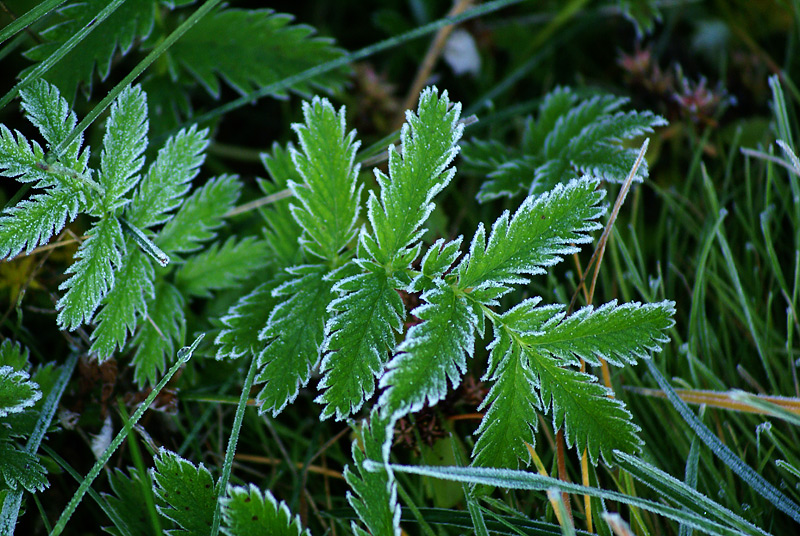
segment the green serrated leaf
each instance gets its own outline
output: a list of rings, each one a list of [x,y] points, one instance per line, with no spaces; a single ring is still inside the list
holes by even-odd
[[[75,219],[84,201],[80,195],[65,189],[52,188],[43,193],[33,195],[30,199],[24,200],[12,207],[5,210],[0,219],[0,258],[10,258],[15,256],[25,249],[26,255],[40,245],[45,244],[56,233],[61,231],[67,223]]]
[[[598,180],[590,178],[570,181],[567,185],[559,184],[549,192],[538,196],[529,196],[511,218],[507,210],[495,221],[487,244],[484,227],[480,225],[471,243],[469,255],[463,259],[456,269],[460,287],[465,289],[486,287],[503,288],[510,284],[520,284],[528,282],[528,276],[545,273],[544,268],[562,260],[561,256],[573,253],[579,250],[574,244],[585,243],[592,240],[586,233],[601,227],[595,220],[606,210],[599,204],[606,192],[597,189]]]
[[[649,304],[629,303],[620,305],[614,300],[596,309],[591,306],[584,307],[565,318],[563,313],[555,315],[539,328],[520,336],[526,345],[549,354],[566,362],[576,362],[578,358],[595,365],[600,365],[599,358],[621,367],[624,363],[635,364],[638,358],[648,358],[650,352],[660,351],[663,343],[668,341],[665,331],[673,325],[674,302],[662,302]]]
[[[46,172],[38,165],[44,158],[44,150],[34,141],[29,141],[19,132],[12,133],[5,125],[0,125],[0,171],[4,176],[14,178],[21,183],[37,182],[36,186],[42,188],[56,184],[55,178]]]
[[[278,502],[269,491],[262,492],[255,485],[251,484],[246,487],[230,486],[227,491],[227,496],[221,499],[224,524],[221,531],[228,536],[259,536],[267,534],[271,536],[310,536],[310,532],[302,527],[299,516],[292,516],[284,501]]]
[[[215,341],[218,346],[216,357],[220,359],[228,358],[235,359],[249,353],[256,353],[263,344],[258,336],[268,321],[272,310],[282,301],[273,295],[273,291],[284,282],[281,277],[276,280],[261,284],[249,294],[245,295],[234,305],[229,309],[227,314],[220,319],[225,327],[220,332]]]
[[[167,530],[166,534],[177,535],[207,536],[210,532],[217,501],[217,487],[211,474],[202,463],[198,466],[162,447],[154,460],[155,466],[152,474],[154,481],[154,490],[158,499],[164,502],[167,506],[157,506],[158,510],[162,515],[178,524],[184,530]]]
[[[145,163],[143,154],[147,147],[147,134],[148,126],[146,97],[139,86],[125,88],[112,105],[106,126],[98,180],[99,184],[105,188],[106,196],[104,200],[105,210],[111,211],[121,204],[119,198],[132,188],[138,182],[138,177],[134,177]]]
[[[358,410],[375,391],[376,378],[380,375],[389,357],[389,350],[395,346],[395,334],[402,331],[405,310],[397,290],[401,285],[381,271],[371,271],[342,280],[332,289],[342,295],[330,303],[329,310],[333,315],[325,327],[324,357],[319,369],[323,376],[318,388],[325,391],[315,400],[325,405],[321,417],[325,419],[335,414],[337,421],[345,418]]]
[[[211,290],[217,290],[232,287],[265,265],[267,256],[267,246],[264,241],[249,237],[236,242],[233,236],[222,244],[214,243],[208,248],[189,258],[177,271],[175,275],[175,285],[188,295],[203,297],[211,297]]]
[[[127,248],[129,252],[116,275],[114,286],[103,300],[101,309],[95,318],[97,325],[91,336],[93,342],[90,351],[102,361],[113,355],[117,348],[122,349],[129,333],[133,333],[137,324],[137,318],[144,317],[147,311],[147,299],[152,299],[154,292],[153,284],[155,273],[150,259],[139,250],[129,244]]]
[[[156,284],[153,296],[147,303],[147,319],[132,341],[131,345],[137,349],[132,360],[135,367],[134,378],[139,386],[149,383],[153,385],[157,382],[157,376],[164,372],[168,359],[175,355],[175,347],[182,345],[185,337],[186,322],[184,312],[185,301],[181,293],[174,285],[162,280]]]
[[[537,377],[544,408],[551,408],[554,429],[562,429],[568,446],[574,446],[579,453],[586,449],[593,464],[597,463],[600,454],[606,461],[612,461],[612,450],[634,453],[638,451],[642,443],[638,436],[639,427],[632,422],[632,417],[622,401],[609,397],[609,390],[596,382],[597,378],[589,374],[562,367],[559,361],[535,350],[523,346],[522,350],[530,368]]]
[[[304,183],[289,182],[289,186],[300,205],[292,205],[292,214],[303,230],[302,243],[307,251],[322,259],[332,260],[355,236],[362,187],[357,187],[358,166],[353,163],[360,143],[354,141],[355,131],[346,132],[344,106],[337,113],[326,99],[315,98],[311,103],[304,103],[303,108],[305,123],[293,125],[303,152],[292,151],[292,158]]]
[[[259,337],[267,343],[258,356],[259,373],[256,378],[256,383],[266,383],[255,399],[262,412],[270,411],[274,415],[280,413],[288,403],[294,400],[301,385],[306,385],[310,377],[311,370],[318,362],[323,339],[327,305],[334,299],[331,288],[334,284],[326,279],[328,267],[316,265],[308,265],[288,270],[295,277],[273,291],[273,296],[286,298],[272,312],[268,322]]]
[[[32,406],[40,399],[42,395],[41,391],[36,383],[31,381],[28,372],[22,370],[18,370],[9,365],[0,366],[0,417],[4,417],[13,413],[19,413]]]
[[[125,213],[126,220],[136,227],[143,229],[165,222],[169,217],[168,213],[180,206],[182,199],[189,190],[191,181],[199,173],[199,168],[205,160],[204,152],[208,145],[208,129],[198,130],[193,125],[188,130],[184,129],[168,139],[164,147],[159,150],[157,158],[142,179]]]
[[[389,150],[389,177],[377,169],[375,173],[380,189],[380,199],[371,191],[368,200],[368,216],[374,235],[365,241],[366,234],[362,234],[361,245],[378,264],[390,264],[395,268],[405,268],[408,263],[404,255],[420,238],[424,231],[421,227],[433,209],[432,198],[446,186],[454,175],[455,169],[447,167],[459,151],[457,144],[464,127],[458,123],[461,107],[459,103],[450,103],[446,90],[440,97],[437,88],[425,88],[421,95],[417,113],[407,112],[406,121],[401,132],[402,157],[392,145]]]
[[[289,25],[293,17],[264,9],[245,10],[237,9],[224,9],[203,18],[169,49],[168,54],[171,60],[204,86],[211,95],[218,98],[220,89],[218,79],[222,78],[238,92],[246,94],[257,88],[266,86],[317,65],[340,57],[344,52],[333,46],[330,39],[312,37],[314,29],[306,25]],[[308,93],[312,87],[334,90],[342,86],[344,81],[341,71],[335,71],[291,87],[293,91]],[[274,96],[282,96],[283,92]]]
[[[476,433],[480,436],[473,450],[473,466],[516,468],[519,459],[528,464],[530,457],[523,442],[535,445],[536,413],[542,406],[538,393],[538,379],[528,365],[519,345],[513,344],[510,335],[496,327],[496,336],[491,345],[490,368],[494,372],[483,379],[495,382],[478,410],[488,408]]]
[[[365,459],[382,464],[388,462],[390,444],[393,431],[393,421],[382,417],[376,407],[371,413],[369,422],[365,422],[356,430],[358,438],[352,445],[351,452],[354,464],[345,468],[344,476],[354,493],[347,496],[348,501],[369,531],[374,536],[399,536],[401,532],[399,527],[400,511],[396,496],[396,484],[393,473],[385,468],[374,470],[365,468]],[[362,536],[368,534],[353,521],[351,525],[354,534]]]
[[[79,85],[83,83],[88,91],[91,87],[93,74],[96,68],[102,80],[108,76],[113,58],[118,51],[124,55],[130,50],[136,39],[143,39],[149,35],[153,26],[157,3],[152,0],[128,0],[96,27],[72,50],[47,72],[47,78],[58,86],[63,94],[72,97]],[[39,34],[47,40],[43,43],[35,46],[25,54],[32,61],[42,61],[53,53],[60,45],[93,19],[107,4],[106,0],[84,0],[80,2],[72,2],[59,9],[51,25]]]
[[[89,232],[89,237],[81,244],[76,255],[79,260],[69,267],[67,273],[74,274],[58,287],[62,290],[66,289],[64,296],[57,302],[56,307],[59,312],[57,321],[60,327],[72,330],[90,322],[95,311],[102,300],[113,286],[115,278],[114,267],[119,268],[122,263],[122,257],[125,253],[125,243],[119,221],[112,215],[100,220]]]
[[[71,134],[77,123],[76,115],[71,109],[66,99],[62,97],[56,86],[49,84],[42,80],[36,80],[20,92],[22,105],[28,119],[39,131],[45,139],[50,147],[58,145]],[[60,156],[62,163],[72,162],[78,158],[78,154],[84,137],[80,135]]]
[[[201,187],[195,190],[184,202],[173,218],[169,220],[156,238],[155,242],[165,253],[178,253],[194,251],[199,248],[202,242],[210,240],[216,236],[215,230],[222,225],[224,216],[234,205],[239,196],[242,185],[236,176],[224,175],[210,180]]]
[[[36,456],[15,447],[10,441],[0,441],[0,476],[2,480],[0,487],[5,487],[16,490],[20,487],[31,493],[45,490],[49,485],[46,477],[47,471],[39,462]]]
[[[454,388],[459,384],[466,367],[466,355],[472,356],[474,344],[474,334],[478,321],[475,311],[467,302],[465,298],[440,280],[436,287],[423,293],[421,299],[425,302],[410,313],[420,319],[421,323],[412,326],[388,365],[388,371],[381,379],[380,386],[388,388],[382,395],[379,402],[385,411],[397,417],[420,410],[426,403],[432,406],[446,395],[448,379]]]

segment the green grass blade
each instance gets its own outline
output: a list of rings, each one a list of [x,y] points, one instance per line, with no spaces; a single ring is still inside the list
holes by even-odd
[[[218,534],[221,520],[221,499],[227,494],[227,485],[231,475],[233,461],[248,399],[258,366],[258,359],[254,356],[251,362],[243,387],[230,434],[221,476],[218,485],[219,493],[214,514],[212,527],[210,535],[215,536]]]
[[[33,24],[40,19],[63,4],[67,0],[46,0],[27,12],[22,16],[18,18],[0,31],[0,43],[2,43],[21,30]]]
[[[776,507],[800,524],[800,506],[793,502],[759,474],[744,462],[715,436],[696,416],[680,398],[663,376],[652,361],[646,360],[646,365],[664,393],[686,422],[709,448],[735,473],[739,476],[759,494],[765,498]]]

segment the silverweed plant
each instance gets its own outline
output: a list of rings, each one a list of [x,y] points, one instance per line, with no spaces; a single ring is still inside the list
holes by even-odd
[[[353,53],[273,10],[236,8],[210,0],[195,8],[185,0],[45,1],[0,31],[0,43],[25,27],[33,38],[13,40],[30,62],[0,101],[0,109],[17,99],[27,124],[0,123],[0,176],[16,186],[0,214],[0,270],[63,250],[43,315],[48,327],[31,323],[20,291],[0,324],[16,336],[0,343],[0,536],[35,529],[48,534],[105,532],[115,535],[451,535],[655,534],[766,535],[773,527],[756,525],[769,507],[800,523],[794,490],[778,489],[718,438],[658,371],[666,360],[715,348],[711,336],[681,340],[680,301],[664,288],[673,272],[646,280],[640,243],[631,254],[614,224],[632,187],[637,211],[649,172],[645,151],[667,119],[653,112],[631,109],[629,98],[595,89],[557,85],[513,113],[520,139],[481,128],[469,140],[463,137],[507,82],[487,92],[483,105],[467,111],[437,86],[413,85],[399,132],[364,149],[353,122],[366,112],[344,92],[354,61],[411,39],[519,2],[498,0],[472,7]],[[259,161],[269,178],[250,179],[217,159],[236,150],[217,142],[225,113],[266,96],[284,99],[282,109],[295,118],[288,140],[242,158]],[[791,118],[777,77],[769,81],[784,160],[756,150],[747,154],[790,169],[789,187],[769,171],[765,199],[794,199],[797,229],[800,164],[793,145]],[[783,379],[766,363],[778,340],[752,311],[735,268],[732,291],[713,270],[708,283],[723,304],[737,301],[736,326],[745,326],[775,392]],[[652,423],[615,388],[636,374],[657,385],[681,419],[655,411]],[[658,1],[601,2],[593,15],[623,14],[635,22],[637,37],[652,31],[661,14]],[[702,167],[705,193],[716,217],[705,230],[700,266],[714,264],[710,244],[717,236],[728,268],[735,263],[721,226],[725,214]],[[537,47],[555,51],[565,25],[586,3],[570,1],[551,18]],[[87,463],[51,446],[53,437],[82,433],[94,457]],[[726,483],[742,479],[755,509],[724,493],[698,485],[698,474]],[[667,472],[670,433],[691,445],[682,480]],[[760,460],[762,433],[787,458],[779,468],[800,475],[786,438],[763,427],[755,435]],[[607,247],[615,266],[619,292],[593,292]],[[791,309],[800,287],[789,285],[769,239],[766,254]],[[67,356],[44,356],[37,340],[56,332],[66,340]],[[796,425],[792,412],[777,413],[766,399],[741,394],[741,399]],[[678,207],[693,195],[686,186],[680,196],[658,189],[658,200]],[[766,238],[774,215],[787,207],[768,205],[760,215]],[[88,112],[81,101],[106,84],[114,85]],[[100,425],[89,438],[77,424],[82,411]],[[696,287],[690,325],[710,322],[694,310],[705,302]],[[701,384],[711,367],[692,362],[692,385]],[[513,78],[539,61],[531,48]],[[788,319],[786,354],[792,359],[792,323]],[[310,473],[320,474],[320,489],[307,489]],[[680,224],[692,229],[690,209],[682,209]],[[209,99],[230,101],[201,114]],[[579,257],[593,243],[592,259],[584,266]],[[654,390],[627,385],[637,396]],[[665,443],[653,446],[654,426]],[[335,93],[349,106],[331,104]],[[574,259],[578,275],[563,266]]]

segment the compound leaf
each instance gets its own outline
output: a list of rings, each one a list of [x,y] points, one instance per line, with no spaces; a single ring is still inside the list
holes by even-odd
[[[241,188],[241,182],[233,175],[224,175],[212,179],[192,193],[185,201],[173,218],[169,220],[159,234],[155,242],[165,253],[179,253],[193,251],[200,248],[200,244],[215,237],[215,230],[222,225],[225,214],[232,209],[239,196]]]
[[[109,73],[113,57],[117,51],[125,55],[131,48],[135,40],[147,37],[152,31],[157,3],[152,0],[126,0],[111,15],[99,24],[65,56],[58,61],[47,73],[47,78],[58,86],[62,93],[71,98],[80,84],[84,83],[88,92],[96,68],[101,79],[105,79]],[[47,40],[26,52],[26,56],[33,61],[42,61],[48,57],[67,40],[92,20],[108,4],[108,0],[84,0],[80,2],[72,2],[59,9],[52,25],[39,34]]]
[[[6,209],[0,219],[0,258],[7,258],[14,257],[24,249],[29,253],[35,248],[49,241],[52,236],[62,230],[66,223],[75,219],[84,201],[81,195],[67,189],[55,188],[50,188],[41,193],[35,194],[28,199],[22,201],[11,207]]]
[[[473,466],[516,468],[518,459],[527,463],[530,458],[523,442],[535,445],[536,411],[541,408],[541,401],[537,392],[538,379],[529,367],[519,345],[513,343],[510,335],[501,329],[495,327],[496,335],[491,345],[490,362],[490,370],[484,379],[495,382],[478,410],[488,408],[476,433],[480,436],[473,449]]]
[[[105,209],[112,210],[121,204],[119,198],[134,186],[139,178],[133,176],[141,169],[144,163],[143,153],[147,147],[147,134],[148,126],[146,97],[139,86],[125,88],[112,105],[106,127],[98,181],[106,190]]]
[[[632,167],[637,155],[636,149],[623,147],[621,142],[633,139],[667,123],[664,119],[649,112],[623,112],[619,110],[628,100],[610,95],[599,95],[580,101],[573,89],[561,87],[556,89],[545,97],[540,106],[537,119],[528,118],[520,149],[499,147],[496,141],[471,140],[464,148],[464,157],[469,169],[488,175],[477,196],[480,203],[503,196],[511,197],[526,189],[530,195],[543,193],[582,174],[589,174],[609,182],[622,182]],[[647,174],[647,165],[641,165],[634,179],[641,181]]]
[[[17,369],[13,366],[9,365],[0,366],[0,417],[5,417],[10,414],[15,413],[19,413],[32,406],[41,398],[42,394],[38,384],[30,380],[30,376],[26,371]],[[3,343],[2,348],[4,354],[12,350]],[[3,355],[3,362],[8,361]]]
[[[146,494],[149,488],[153,488],[150,473],[142,477],[137,469],[130,469],[130,478],[121,469],[114,469],[109,475],[109,482],[113,493],[101,493],[110,511],[109,515],[114,525],[102,529],[115,536],[137,536],[143,534],[149,534],[153,529],[151,522],[147,519],[145,511],[147,500]]]
[[[46,477],[46,470],[39,462],[36,456],[25,451],[17,448],[10,441],[0,440],[0,484],[0,488],[5,487],[16,490],[20,487],[31,493],[44,490],[49,486]]]
[[[244,296],[228,310],[227,314],[220,319],[224,326],[214,342],[218,345],[217,359],[229,358],[236,359],[248,353],[255,353],[263,344],[259,339],[259,334],[267,323],[272,311],[281,300],[273,295],[273,291],[284,282],[281,278],[261,284],[250,293]]]
[[[601,358],[620,367],[624,362],[635,365],[637,358],[648,358],[650,352],[661,351],[661,344],[669,341],[664,332],[673,325],[674,303],[668,301],[648,304],[630,303],[620,305],[614,300],[596,309],[591,306],[587,306],[566,317],[563,312],[554,316],[539,329],[522,335],[524,342],[531,347],[567,362],[575,362],[579,358],[598,366]]]
[[[132,346],[136,348],[132,361],[135,367],[134,372],[134,378],[138,385],[142,386],[146,383],[155,384],[159,374],[163,373],[168,359],[175,355],[175,346],[181,344],[185,335],[184,297],[175,286],[161,279],[156,285],[152,298],[147,301],[147,319],[132,341]]]
[[[269,491],[261,492],[254,484],[250,484],[246,487],[230,486],[227,491],[227,496],[221,499],[223,522],[222,532],[229,536],[258,536],[266,534],[273,536],[310,536],[310,532],[302,527],[299,516],[292,517],[290,510],[283,501],[278,502]]]
[[[624,452],[637,452],[642,442],[638,436],[639,427],[632,422],[632,416],[619,399],[609,397],[610,392],[607,388],[597,383],[597,377],[568,368],[563,368],[562,363],[536,350],[523,345],[522,349],[529,367],[538,378],[540,393],[544,408],[552,411],[553,428],[563,430],[568,446],[575,446],[577,451],[581,452],[586,449],[593,464],[596,464],[600,454],[608,461],[613,461],[613,450],[620,450]]]
[[[193,126],[188,129],[184,129],[168,139],[164,147],[159,151],[156,159],[142,179],[125,213],[126,219],[133,225],[142,229],[165,222],[169,217],[169,213],[180,205],[183,198],[189,190],[191,180],[199,173],[199,168],[205,160],[204,152],[208,144],[208,130],[204,129],[199,131]]]
[[[145,316],[147,311],[147,299],[153,297],[155,273],[150,258],[129,243],[127,248],[129,252],[116,275],[114,286],[103,300],[102,307],[95,318],[97,325],[91,336],[93,342],[90,351],[102,361],[111,356],[117,348],[122,349],[129,333],[133,333],[137,323],[137,318]]]
[[[385,467],[377,470],[367,470],[364,466],[365,459],[383,464],[388,462],[390,444],[393,431],[392,420],[381,417],[379,410],[375,409],[371,413],[370,420],[356,430],[358,438],[353,442],[351,451],[354,464],[345,468],[344,476],[354,493],[347,493],[348,501],[369,531],[365,531],[353,521],[351,525],[354,534],[361,536],[399,536],[401,532],[399,526],[400,510],[396,497],[396,484],[393,473]]]

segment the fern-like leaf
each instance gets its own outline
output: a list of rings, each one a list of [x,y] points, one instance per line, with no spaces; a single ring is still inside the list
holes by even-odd
[[[143,229],[166,222],[169,213],[180,205],[183,198],[189,190],[191,181],[197,174],[205,158],[204,152],[208,144],[208,129],[198,130],[193,125],[187,130],[182,130],[168,139],[164,147],[159,150],[157,158],[141,181],[125,213],[126,218],[133,226]]]
[[[270,411],[274,415],[280,413],[286,405],[295,399],[301,385],[306,385],[310,377],[311,370],[317,364],[323,339],[327,305],[332,301],[331,282],[326,278],[328,267],[317,265],[308,265],[289,269],[290,274],[295,277],[277,288],[273,293],[276,297],[285,297],[284,301],[273,310],[266,326],[259,336],[267,344],[258,356],[259,372],[255,382],[266,383],[255,400],[262,412]]]
[[[423,321],[411,327],[402,343],[397,347],[396,354],[388,364],[388,372],[381,378],[380,386],[389,388],[380,397],[380,405],[388,412],[396,417],[420,410],[426,402],[431,406],[445,397],[448,379],[454,387],[458,385],[466,367],[466,355],[472,356],[474,341],[474,334],[478,321],[475,311],[463,296],[440,280],[434,288],[423,293],[421,298],[426,303],[414,309],[411,314]]]
[[[401,532],[399,526],[400,510],[396,497],[396,484],[393,473],[386,468],[378,470],[368,470],[363,466],[366,460],[381,463],[388,463],[389,449],[393,428],[390,420],[382,418],[379,411],[373,410],[368,423],[366,422],[357,430],[358,440],[353,442],[351,451],[354,464],[345,468],[344,476],[354,493],[347,493],[348,501],[370,532],[365,531],[354,522],[350,525],[357,536],[399,536]]]
[[[146,97],[139,86],[125,88],[112,105],[104,138],[100,165],[99,184],[103,186],[106,192],[104,207],[105,211],[111,211],[126,201],[118,199],[132,188],[139,179],[133,176],[141,169],[144,163],[143,154],[147,146],[147,132],[148,126]]]
[[[227,496],[222,499],[222,513],[224,524],[221,531],[228,536],[258,536],[268,534],[272,536],[310,536],[310,532],[302,527],[299,516],[292,516],[290,510],[283,501],[278,502],[269,491],[263,493],[251,483],[248,487],[230,486],[227,491]]]
[[[231,288],[260,268],[265,265],[267,253],[267,246],[265,242],[252,237],[246,238],[238,241],[231,237],[221,245],[217,243],[213,244],[207,249],[189,258],[175,274],[175,283],[182,291],[191,296],[211,297],[211,290]]]
[[[652,131],[655,127],[665,125],[664,119],[649,112],[624,112],[619,110],[628,100],[608,95],[600,95],[579,102],[577,95],[570,88],[557,88],[543,99],[536,121],[528,119],[520,149],[499,148],[496,142],[475,140],[464,146],[464,158],[470,169],[487,174],[487,179],[482,185],[477,199],[482,202],[504,196],[511,197],[526,189],[529,195],[545,192],[582,174],[589,174],[609,182],[622,182],[636,159],[636,151],[631,148],[623,148],[620,143]],[[647,166],[641,165],[635,179],[640,180],[647,175]]]
[[[330,39],[312,37],[314,29],[305,25],[290,25],[292,17],[264,9],[256,10],[224,9],[203,18],[169,49],[168,55],[173,62],[186,70],[215,97],[219,96],[219,78],[223,79],[235,89],[243,94],[278,81],[317,65],[341,56],[343,51],[333,46]],[[306,93],[313,87],[331,90],[341,87],[344,81],[341,71],[335,71],[291,87],[295,91]],[[275,96],[285,95],[284,91]]]
[[[57,302],[56,307],[59,311],[58,322],[61,327],[71,330],[90,322],[95,311],[102,300],[113,286],[115,278],[114,267],[119,268],[125,251],[125,243],[119,221],[112,215],[100,220],[92,229],[88,238],[81,244],[76,255],[78,259],[66,272],[74,274],[58,288],[67,290],[64,296]]]
[[[302,242],[307,251],[322,259],[331,260],[355,237],[355,224],[358,216],[361,188],[356,188],[359,165],[353,165],[359,142],[354,142],[355,131],[346,132],[344,106],[337,113],[327,100],[316,98],[310,103],[304,103],[303,108],[305,123],[293,125],[303,152],[293,151],[292,156],[296,167],[303,179],[302,185],[291,181],[289,185],[300,205],[292,205],[292,215],[304,231]]]
[[[587,306],[566,317],[563,311],[555,315],[539,328],[521,336],[526,345],[549,354],[568,363],[576,363],[578,358],[595,365],[600,365],[600,358],[618,366],[636,363],[637,358],[647,358],[650,352],[657,352],[668,339],[664,332],[673,325],[674,302],[661,302],[649,304],[629,303],[618,306],[615,299],[596,309]]]
[[[389,356],[388,351],[395,346],[395,333],[401,332],[405,313],[403,303],[395,289],[402,286],[377,266],[370,271],[347,278],[337,283],[333,290],[341,295],[329,305],[329,311],[334,314],[325,329],[326,337],[323,349],[325,354],[319,370],[323,375],[318,388],[326,390],[315,401],[326,405],[322,413],[323,420],[335,414],[338,421],[357,411],[374,392],[376,379],[380,375]]]
[[[62,97],[57,87],[42,80],[37,80],[24,89],[20,93],[23,108],[29,121],[38,129],[50,147],[58,145],[70,135],[77,124],[77,119],[75,114],[71,109],[66,99]],[[63,164],[70,165],[78,158],[83,139],[82,134],[58,156]]]
[[[175,286],[162,279],[155,287],[153,297],[147,303],[147,320],[133,339],[132,346],[136,348],[132,361],[135,367],[134,372],[134,378],[138,385],[142,387],[145,383],[156,384],[158,374],[163,373],[168,359],[175,355],[175,347],[182,344],[185,334],[185,318],[184,311],[185,299]]]
[[[606,210],[599,204],[604,196],[604,190],[597,190],[598,180],[589,178],[571,181],[566,185],[558,185],[550,192],[537,196],[529,196],[511,218],[506,210],[494,224],[487,244],[484,227],[480,225],[473,238],[468,256],[456,268],[461,288],[482,290],[493,289],[497,291],[487,303],[494,303],[494,298],[510,289],[506,285],[525,283],[529,280],[526,276],[545,273],[544,268],[560,261],[562,256],[579,251],[574,244],[587,243],[591,239],[586,233],[601,227],[595,220]]]
[[[479,409],[488,408],[477,431],[479,438],[473,450],[473,464],[477,466],[493,467],[516,468],[518,459],[528,463],[529,457],[524,443],[535,444],[533,432],[536,428],[536,411],[543,409],[538,392],[538,379],[522,355],[520,345],[512,343],[511,336],[504,332],[496,330],[495,340],[491,343],[490,368],[484,379],[493,381],[494,383]]]
[[[57,85],[63,94],[71,98],[80,84],[85,83],[87,91],[91,88],[92,78],[96,68],[102,80],[108,76],[112,59],[117,51],[125,54],[130,50],[136,39],[143,39],[149,35],[153,27],[157,3],[152,0],[128,0],[120,5],[111,15],[98,25],[74,48],[47,72],[48,79]],[[48,57],[61,45],[95,17],[108,4],[107,0],[83,0],[70,2],[59,10],[51,25],[39,34],[47,40],[31,49],[26,54],[30,60],[41,61]]]
[[[474,453],[475,465],[514,467],[518,459],[529,461],[523,441],[533,444],[536,419],[535,410],[552,410],[554,428],[564,430],[568,443],[576,445],[579,451],[587,448],[593,463],[601,455],[608,461],[614,449],[632,452],[639,448],[638,429],[621,401],[608,397],[607,389],[597,383],[594,376],[569,369],[565,365],[576,364],[579,358],[599,365],[598,357],[618,364],[636,362],[636,358],[646,358],[649,351],[658,351],[666,340],[664,333],[673,323],[674,303],[666,302],[643,305],[635,303],[621,305],[611,302],[597,309],[586,307],[566,317],[561,305],[539,307],[540,298],[528,299],[498,318],[487,377],[495,382],[482,407],[489,407],[478,431],[480,435]]]
[[[216,237],[215,229],[221,227],[225,215],[234,205],[239,196],[241,188],[241,183],[235,176],[224,175],[210,180],[191,194],[185,201],[173,218],[169,220],[159,234],[155,242],[165,253],[178,253],[194,251],[199,248],[201,243]]]
[[[60,232],[67,223],[75,219],[84,202],[82,195],[67,189],[51,188],[42,193],[35,194],[30,198],[22,201],[12,207],[8,208],[0,218],[0,258],[14,257],[24,249],[28,253],[38,246],[46,243],[56,233]]]
[[[457,144],[464,127],[458,123],[461,108],[459,103],[452,104],[444,91],[440,97],[436,87],[426,89],[421,93],[417,114],[407,111],[406,120],[401,132],[402,157],[393,146],[389,151],[389,177],[376,169],[375,174],[381,190],[380,201],[372,191],[368,199],[368,216],[374,235],[362,233],[361,242],[373,259],[380,264],[389,264],[395,268],[405,268],[416,255],[412,247],[419,239],[425,230],[420,227],[426,221],[434,207],[431,199],[448,184],[455,172],[454,168],[447,168],[459,150]]]
[[[173,535],[205,536],[209,534],[217,501],[218,487],[209,471],[201,463],[198,467],[169,450],[162,448],[154,459],[155,466],[153,471],[154,489],[158,498],[167,505],[158,507],[159,513],[178,524],[184,530],[171,530],[166,532]]]
[[[103,300],[102,307],[95,318],[97,325],[91,336],[93,342],[90,351],[102,361],[111,356],[117,348],[122,349],[129,332],[133,333],[139,317],[144,317],[147,310],[147,299],[152,299],[154,292],[153,282],[155,275],[152,263],[147,256],[129,242],[128,247],[129,254],[125,258],[121,267],[116,275],[114,286]]]

